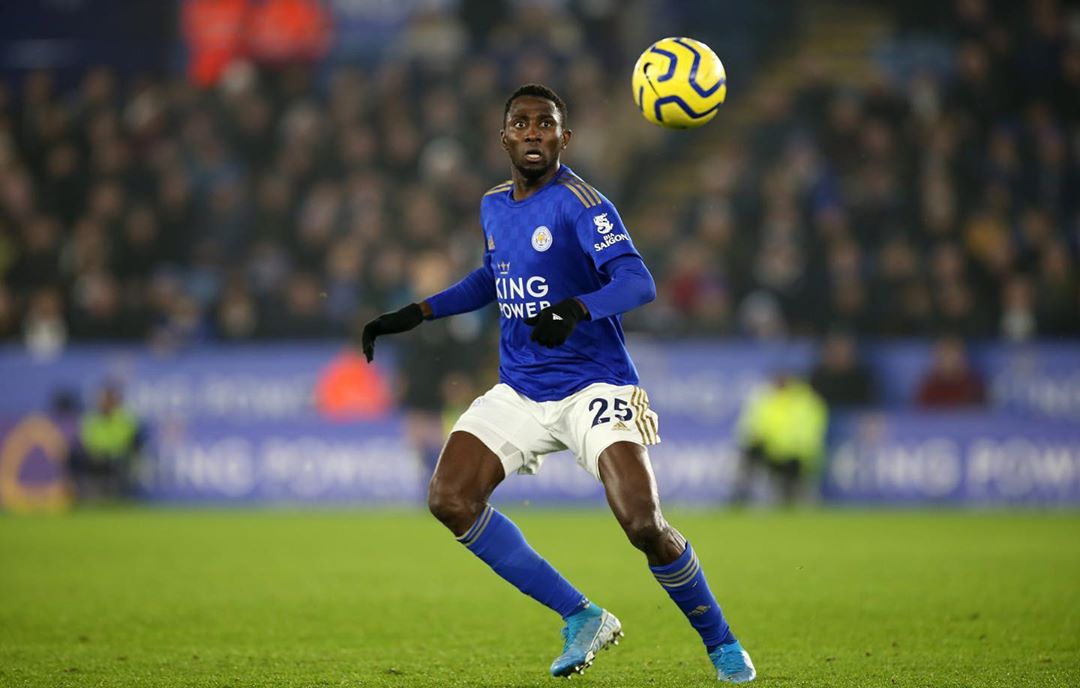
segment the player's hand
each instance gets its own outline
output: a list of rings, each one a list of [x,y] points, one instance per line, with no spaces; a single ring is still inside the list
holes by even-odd
[[[366,324],[362,330],[361,339],[362,350],[369,364],[373,359],[375,339],[380,336],[408,331],[420,325],[424,319],[424,315],[420,305],[414,303],[397,311],[383,314]]]
[[[525,324],[534,327],[530,339],[548,348],[552,348],[562,345],[569,337],[579,321],[588,319],[588,314],[584,306],[574,298],[570,298],[548,307],[544,308],[535,316],[524,320]]]

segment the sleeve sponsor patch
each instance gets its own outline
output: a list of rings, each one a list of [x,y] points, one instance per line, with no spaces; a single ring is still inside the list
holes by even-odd
[[[619,242],[629,240],[629,236],[625,233],[620,233],[618,234],[609,234],[600,242],[594,243],[594,248],[595,252],[600,252]]]

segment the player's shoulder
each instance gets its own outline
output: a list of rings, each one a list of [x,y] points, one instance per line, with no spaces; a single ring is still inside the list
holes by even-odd
[[[567,168],[560,176],[555,185],[561,193],[562,200],[568,203],[571,210],[578,210],[598,207],[607,201],[603,195],[574,172]]]
[[[513,179],[507,179],[492,187],[483,193],[483,199],[503,193],[504,193],[511,189],[513,185]]]
[[[512,179],[508,179],[488,189],[483,195],[480,200],[480,214],[482,223],[488,217],[501,205],[500,199],[505,199],[507,192],[513,188],[513,183]]]

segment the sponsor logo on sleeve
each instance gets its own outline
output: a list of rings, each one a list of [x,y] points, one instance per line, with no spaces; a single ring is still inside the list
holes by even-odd
[[[617,243],[623,241],[629,241],[629,236],[623,232],[619,234],[609,234],[600,242],[594,243],[594,252],[600,252]]]
[[[614,228],[607,216],[609,214],[605,212],[597,215],[593,219],[593,221],[598,233],[602,235],[607,235]]]

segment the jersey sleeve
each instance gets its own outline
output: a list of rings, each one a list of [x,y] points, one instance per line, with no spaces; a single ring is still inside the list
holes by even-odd
[[[576,297],[587,309],[592,320],[597,320],[626,312],[654,300],[656,296],[655,282],[641,259],[635,256],[625,254],[619,258],[608,262],[602,268],[610,281],[598,290]]]
[[[432,312],[431,318],[435,319],[478,310],[495,300],[496,296],[491,269],[491,257],[492,253],[486,241],[482,259],[482,266],[474,270],[461,280],[447,289],[426,299]]]
[[[629,255],[640,257],[620,216],[612,203],[605,198],[599,204],[581,209],[574,222],[575,231],[579,242],[583,250],[592,257],[594,264],[598,269],[607,262],[619,257]]]

